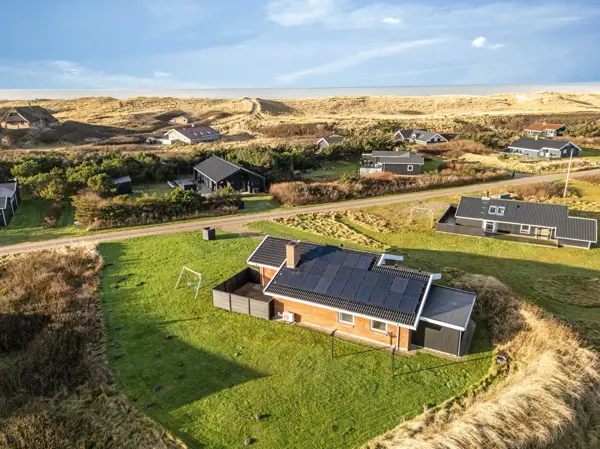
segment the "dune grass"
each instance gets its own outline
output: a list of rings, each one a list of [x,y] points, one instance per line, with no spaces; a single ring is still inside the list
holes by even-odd
[[[220,448],[241,447],[248,437],[256,438],[258,448],[358,448],[370,439],[394,427],[399,419],[413,417],[423,410],[467,390],[484,376],[490,364],[490,346],[485,326],[479,326],[469,361],[458,363],[423,354],[396,358],[396,375],[392,378],[390,353],[352,342],[336,341],[336,358],[330,358],[330,343],[327,335],[313,330],[267,321],[214,308],[211,304],[210,289],[246,266],[245,261],[261,239],[220,234],[214,242],[203,241],[197,232],[177,235],[151,237],[101,245],[100,250],[107,264],[102,282],[104,305],[110,338],[112,365],[122,390],[136,399],[140,407],[153,404],[145,411],[193,447]],[[173,289],[182,264],[203,273],[203,283],[196,302],[193,287]],[[258,422],[254,417],[259,413],[267,416]],[[160,392],[152,391],[160,385]]]

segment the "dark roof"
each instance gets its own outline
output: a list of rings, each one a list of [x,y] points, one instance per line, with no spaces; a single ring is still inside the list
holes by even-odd
[[[414,132],[425,132],[428,130],[424,129],[400,129],[394,134],[398,134],[399,133],[403,139],[409,139],[413,133]]]
[[[196,185],[196,181],[192,179],[182,179],[178,180],[175,180],[174,182],[177,186],[181,187],[193,185],[195,186]]]
[[[379,162],[389,164],[424,164],[424,158],[413,152],[407,151],[402,152],[396,151],[373,151],[370,155],[373,157],[377,157]],[[365,156],[369,156],[369,154],[365,154]]]
[[[1,115],[3,116],[10,112],[14,111],[20,114],[23,118],[29,122],[34,122],[40,120],[46,120],[50,122],[57,122],[57,119],[45,109],[39,106],[19,106],[21,107],[8,108],[4,108]]]
[[[243,168],[239,166],[216,156],[212,156],[201,162],[194,167],[195,170],[206,176],[215,182],[219,182],[231,176],[241,170]]]
[[[221,135],[218,131],[208,126],[191,126],[193,127],[177,128],[173,129],[189,139],[194,140],[208,136]]]
[[[466,329],[477,296],[473,293],[442,286],[432,285],[423,308],[420,319],[426,321],[433,321],[461,328],[462,330]]]
[[[525,131],[542,131],[551,130],[555,131],[560,129],[566,126],[565,124],[558,124],[542,123],[536,122],[525,128]]]
[[[132,181],[131,177],[129,176],[125,176],[121,177],[112,179],[113,184],[120,184],[131,183]]]
[[[574,217],[568,217],[568,206],[562,205],[519,201],[503,199],[487,199],[476,197],[462,197],[456,212],[457,217],[496,221],[509,223],[556,228],[556,237],[560,238],[592,242],[597,242],[597,220]],[[503,216],[489,213],[490,206],[505,207]]]
[[[427,141],[434,137],[434,136],[438,135],[442,136],[438,133],[425,131],[424,132],[420,132],[417,130],[415,130],[416,134],[415,136],[415,140],[422,141]]]
[[[562,140],[544,139],[538,139],[526,137],[521,137],[516,141],[509,145],[508,148],[519,148],[537,151],[539,151],[544,148],[551,149],[559,150],[571,142],[566,141]]]
[[[300,252],[300,261],[294,269],[283,265],[266,288],[265,293],[274,296],[285,296],[379,319],[390,322],[413,326],[431,276],[427,273],[376,265],[382,255],[346,249],[328,245],[322,245],[300,242],[298,248]],[[280,267],[284,263],[287,240],[267,237],[251,257],[248,262]]]

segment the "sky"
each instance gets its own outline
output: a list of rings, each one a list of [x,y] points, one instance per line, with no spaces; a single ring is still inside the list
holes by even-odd
[[[600,82],[600,58],[596,57],[600,36],[600,2],[590,0],[546,1],[425,0],[105,0],[30,0],[26,2],[12,2],[3,19],[4,44],[0,49],[0,89],[43,89],[288,88],[560,83]]]

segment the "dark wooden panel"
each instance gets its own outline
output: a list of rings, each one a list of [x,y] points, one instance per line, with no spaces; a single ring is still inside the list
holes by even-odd
[[[412,339],[411,343],[417,346],[442,352],[457,356],[459,352],[460,336],[461,331],[454,329],[440,326],[422,321],[420,321],[416,331],[412,335]]]

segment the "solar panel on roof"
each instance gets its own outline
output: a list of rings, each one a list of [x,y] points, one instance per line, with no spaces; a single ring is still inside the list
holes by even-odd
[[[347,266],[343,265],[339,268],[336,278],[337,280],[346,281],[349,279],[353,271],[353,269]]]
[[[372,287],[364,284],[359,287],[357,294],[355,295],[355,299],[359,301],[359,302],[368,303],[370,297],[372,293]]]
[[[383,304],[384,307],[392,309],[396,309],[402,300],[402,296],[397,293],[391,291],[387,293],[385,300]]]
[[[365,277],[363,281],[364,284],[372,287],[376,284],[378,279],[380,275],[377,273],[370,271],[365,274]]]
[[[333,264],[337,265],[341,265],[344,261],[346,257],[347,253],[343,251],[335,251],[333,254],[332,258],[330,263]]]
[[[343,263],[344,266],[354,267],[358,261],[360,257],[358,254],[353,253],[349,253]]]
[[[299,265],[298,270],[303,273],[306,274],[310,273],[310,271],[314,268],[315,264],[315,260],[308,260],[310,261],[305,261]]]
[[[353,269],[346,285],[343,290],[341,294],[344,298],[348,299],[353,300],[362,282],[364,274],[363,270]]]
[[[325,269],[323,273],[323,277],[330,279],[333,279],[336,275],[340,267],[340,265],[328,265],[326,269]]]
[[[304,281],[304,277],[298,273],[293,273],[292,271],[293,275],[288,284],[291,286],[295,287],[300,288],[300,287]]]
[[[419,294],[422,290],[425,284],[423,281],[411,280],[410,280],[407,286],[405,293],[407,295],[412,295]]]
[[[326,294],[330,295],[331,296],[339,296],[341,293],[347,282],[338,280],[334,280],[330,286],[327,290]]]
[[[313,275],[309,275],[302,284],[301,288],[305,290],[313,290],[316,285],[320,279],[320,277],[318,276]]]
[[[404,278],[403,278],[398,277],[394,279],[390,288],[391,291],[396,292],[403,295],[409,282],[409,280]]]
[[[277,281],[283,284],[288,284],[291,279],[293,275],[293,273],[289,271],[282,271],[280,275],[278,276]]]
[[[391,285],[392,284],[394,279],[392,276],[386,275],[380,275],[377,281],[376,286],[377,289],[389,290]]]
[[[408,295],[409,296],[404,296],[401,303],[399,304],[398,308],[401,312],[410,313],[415,313],[416,307],[418,303],[419,299],[420,298],[416,296],[412,296]]]
[[[333,278],[329,278],[321,277],[321,278],[317,283],[313,291],[318,293],[325,294],[327,290],[330,286],[333,280]]]
[[[387,291],[384,289],[378,289],[374,289],[369,301],[372,304],[378,305],[380,306],[384,304],[387,295]]]
[[[363,269],[364,270],[368,269],[371,265],[373,258],[369,256],[365,256],[361,255],[355,266],[355,268]]]

